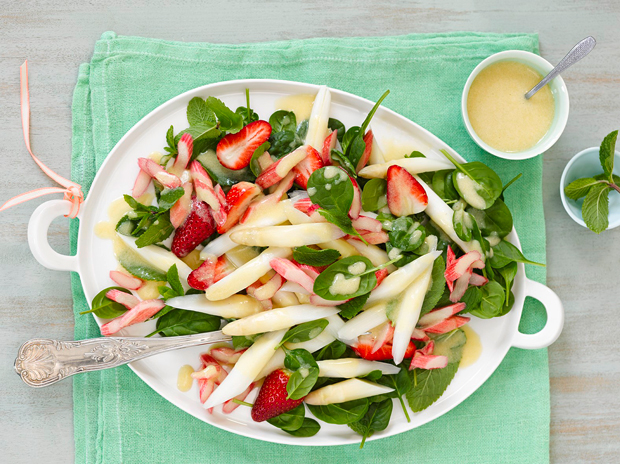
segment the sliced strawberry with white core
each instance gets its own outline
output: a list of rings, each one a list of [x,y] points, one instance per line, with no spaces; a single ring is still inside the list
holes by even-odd
[[[428,333],[441,334],[450,332],[464,325],[469,322],[470,318],[461,316],[453,316],[433,326],[423,329]]]
[[[216,151],[217,157],[221,164],[228,169],[236,170],[240,170],[248,165],[255,150],[262,144],[268,140],[272,130],[270,124],[265,121],[259,120],[250,123],[234,134],[228,134],[218,142]]]
[[[192,183],[188,182],[183,185],[184,193],[182,197],[171,207],[170,212],[170,220],[172,224],[175,229],[179,228],[187,218],[191,211],[191,200],[193,191],[193,187]]]
[[[151,182],[151,176],[144,170],[140,169],[135,181],[132,191],[132,197],[137,199],[145,193],[149,186]]]
[[[300,186],[305,189],[307,188],[308,179],[314,171],[323,167],[323,162],[321,157],[317,150],[309,145],[305,147],[306,151],[306,155],[304,159],[295,166],[293,170],[296,174],[295,182]]]
[[[112,280],[120,286],[126,288],[130,290],[137,290],[143,286],[144,281],[136,277],[132,276],[120,271],[112,270],[114,271],[110,271],[109,275]]]
[[[220,203],[214,190],[211,178],[201,164],[197,161],[193,161],[190,167],[190,171],[197,197],[202,201],[206,202],[210,206],[214,213],[220,210]]]
[[[338,140],[337,137],[337,130],[335,130],[326,137],[322,148],[321,157],[324,165],[328,166],[333,164],[331,158],[331,150],[335,148]]]
[[[256,180],[256,184],[265,189],[277,183],[283,179],[295,166],[306,158],[308,151],[306,147],[302,146],[293,151],[274,163],[261,173]]]
[[[349,177],[352,182],[354,189],[354,194],[352,203],[349,212],[349,217],[355,221],[359,216],[362,208],[361,199],[361,191],[357,182],[355,179],[349,176]]]
[[[167,188],[173,189],[181,186],[182,182],[180,178],[175,175],[168,172],[161,166],[150,159],[146,158],[138,158],[138,164],[141,169],[146,172],[153,178],[157,180]]]
[[[465,303],[457,303],[451,305],[436,309],[428,313],[420,318],[417,325],[424,330],[426,327],[430,327],[435,325],[465,309],[466,305]]]
[[[423,369],[438,369],[445,368],[448,363],[448,359],[446,356],[424,355],[416,352],[412,360],[410,365],[409,370],[416,368]]]
[[[472,273],[471,278],[470,276],[469,284],[475,286],[482,286],[488,283],[488,279],[480,274]]]
[[[366,166],[370,158],[372,152],[373,138],[373,134],[372,129],[366,132],[363,138],[365,145],[365,149],[362,156],[358,162],[356,169],[356,173],[357,173]]]
[[[257,196],[261,193],[261,189],[256,184],[243,181],[232,186],[226,197],[228,208],[226,220],[222,226],[218,226],[218,231],[221,235],[226,232],[235,225],[236,225],[256,196]]]
[[[165,306],[164,300],[155,299],[153,300],[144,300],[135,306],[124,314],[101,326],[101,333],[105,336],[111,335],[126,327],[145,321],[154,315]]]
[[[193,151],[193,137],[188,133],[184,133],[177,145],[177,149],[178,153],[171,170],[175,175],[180,176],[186,168],[192,155]]]
[[[275,258],[270,261],[270,267],[288,281],[294,282],[302,286],[308,293],[313,293],[314,280],[310,277],[301,269],[290,260],[283,258]]]
[[[106,297],[113,301],[123,305],[128,309],[131,309],[139,304],[140,300],[133,295],[116,289],[112,289],[106,293]]]
[[[387,202],[391,213],[400,217],[419,213],[425,210],[428,204],[428,197],[422,185],[410,174],[404,168],[395,165],[389,167],[387,171]]]

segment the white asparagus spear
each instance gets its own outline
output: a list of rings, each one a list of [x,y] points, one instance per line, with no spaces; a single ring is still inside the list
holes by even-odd
[[[310,224],[290,225],[263,227],[258,228],[253,227],[236,231],[230,235],[230,239],[234,242],[242,245],[266,247],[271,246],[293,247],[316,244],[338,239],[346,235],[340,228],[330,223],[314,223]]]
[[[249,227],[261,227],[272,226],[284,223],[288,220],[284,212],[286,207],[290,200],[283,200],[267,209],[265,215],[259,210],[251,216],[251,220],[246,223],[237,225],[225,233],[216,238],[207,244],[201,252],[201,259],[205,260],[208,255],[214,255],[218,257],[224,254],[238,245],[230,239],[230,235],[234,232]]]
[[[368,381],[355,378],[350,379],[318,389],[310,393],[304,400],[308,405],[324,405],[340,403],[392,392],[394,389]]]
[[[294,207],[294,200],[289,201],[284,207],[284,211],[289,222],[294,225],[313,223],[314,222],[308,215]]]
[[[400,295],[406,288],[428,268],[433,265],[434,260],[442,253],[439,251],[434,251],[426,254],[400,268],[388,275],[376,289],[372,291],[368,300],[367,304],[373,303],[380,300],[388,300]]]
[[[358,251],[360,255],[364,256],[369,259],[374,266],[379,266],[388,262],[389,258],[387,253],[376,245],[366,244],[356,239],[348,239],[347,242],[351,245]],[[391,273],[397,269],[394,265],[389,265],[386,269]]]
[[[424,158],[403,158],[380,164],[375,164],[367,166],[361,170],[360,169],[359,175],[364,178],[386,178],[388,167],[395,165],[402,167],[410,173],[415,174],[426,172],[430,172],[447,169],[452,169],[453,165],[446,161]]]
[[[308,129],[305,141],[305,144],[313,147],[320,153],[327,134],[330,106],[331,106],[331,93],[327,86],[321,86],[315,98],[308,124]]]
[[[396,317],[394,327],[394,333],[392,345],[392,354],[395,364],[401,363],[404,358],[405,353],[419,317],[423,302],[431,280],[432,270],[432,266],[429,266],[426,271],[412,283],[407,288],[398,303]]]
[[[224,380],[213,392],[204,405],[205,409],[213,407],[235,397],[248,388],[258,374],[269,361],[276,351],[275,348],[280,342],[287,330],[283,330],[266,333],[260,336],[241,356],[233,368]]]
[[[284,307],[297,305],[300,303],[294,293],[280,289],[275,294],[272,298],[273,304],[277,307]]]
[[[256,299],[246,295],[233,295],[228,298],[214,302],[208,300],[201,294],[196,294],[177,297],[167,300],[166,303],[172,307],[182,309],[200,312],[226,318],[243,318],[261,312],[264,308]]]
[[[222,330],[223,334],[236,336],[249,335],[288,328],[295,325],[327,317],[339,313],[338,308],[309,305],[299,305],[282,308],[277,308],[249,316],[232,322],[225,326]]]
[[[352,378],[366,375],[376,370],[380,371],[384,374],[395,374],[399,372],[400,368],[391,364],[356,358],[342,358],[338,359],[317,361],[319,368],[319,377]]]
[[[381,301],[376,304],[363,311],[353,318],[346,322],[338,332],[338,339],[346,343],[351,344],[348,342],[356,341],[357,337],[367,332],[388,320],[386,314],[386,308],[387,304],[385,301]]]
[[[291,256],[292,252],[290,248],[276,247],[270,247],[262,252],[259,256],[251,260],[228,275],[212,285],[205,292],[206,298],[211,301],[215,301],[225,299],[249,286],[265,274],[271,269],[270,261],[275,258],[287,258]]]
[[[458,237],[453,227],[453,216],[454,212],[451,207],[444,202],[424,181],[417,176],[414,176],[418,182],[422,185],[427,194],[428,200],[428,204],[425,212],[432,220],[436,224],[456,243],[460,246],[463,251],[468,252],[474,250],[481,252],[483,261],[485,258],[484,253],[482,253],[480,245],[476,240],[465,242]]]
[[[125,244],[147,262],[162,272],[166,273],[172,265],[176,264],[180,280],[183,287],[186,291],[190,288],[187,283],[187,279],[192,270],[187,264],[182,261],[171,252],[154,245],[150,245],[139,248],[135,245],[136,238],[127,236],[121,234],[117,234]]]

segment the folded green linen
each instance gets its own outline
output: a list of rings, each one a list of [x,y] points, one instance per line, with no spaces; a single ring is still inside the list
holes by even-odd
[[[525,176],[506,192],[525,254],[534,261],[545,262],[545,234],[542,198],[542,157],[516,162],[496,159],[480,150],[469,137],[460,118],[461,91],[470,72],[482,59],[501,50],[516,49],[538,52],[538,38],[532,34],[498,34],[476,33],[419,34],[397,37],[319,39],[235,45],[172,42],[134,37],[123,37],[107,31],[97,43],[91,63],[81,65],[73,103],[73,134],[72,179],[82,185],[86,195],[97,169],[120,138],[147,113],[176,95],[196,87],[215,82],[243,78],[273,78],[325,84],[375,101],[387,87],[393,92],[383,104],[435,133],[469,160],[481,160],[492,166],[505,182],[521,171]],[[540,463],[549,461],[549,384],[547,350],[529,351],[512,348],[499,368],[481,388],[453,411],[422,427],[390,438],[368,442],[362,451],[357,445],[311,448],[279,445],[241,437],[208,425],[178,409],[143,383],[128,367],[76,376],[74,382],[75,460],[79,463],[301,463],[391,463],[398,462],[449,463]],[[101,335],[91,316],[77,314],[88,307],[78,275],[72,275],[76,340]],[[534,333],[546,318],[538,302],[528,299],[520,329]],[[544,268],[527,267],[528,277],[544,283]],[[77,223],[75,219],[71,230],[72,248],[76,247]]]

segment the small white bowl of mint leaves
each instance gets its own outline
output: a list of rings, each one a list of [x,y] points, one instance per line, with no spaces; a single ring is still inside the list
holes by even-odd
[[[583,150],[572,158],[565,168],[561,178],[560,192],[563,205],[569,215],[576,222],[598,234],[608,229],[612,229],[620,225],[620,153],[615,150],[618,129],[607,135],[599,147],[594,147]]]

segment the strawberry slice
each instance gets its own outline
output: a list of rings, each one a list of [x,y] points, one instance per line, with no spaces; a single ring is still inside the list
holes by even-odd
[[[182,258],[186,256],[198,246],[199,244],[212,235],[215,230],[216,225],[207,203],[199,200],[193,196],[192,201],[191,212],[183,224],[177,229],[172,243],[171,250],[177,257]]]
[[[403,168],[397,165],[393,165],[388,168],[387,175],[387,198],[388,206],[392,214],[399,216],[406,216],[419,213],[426,209],[428,202],[428,197],[424,189],[418,181],[408,172]]]
[[[180,176],[186,168],[192,155],[193,151],[193,137],[189,133],[185,133],[178,142],[177,147],[178,154],[170,171],[174,173],[178,176]]]
[[[234,134],[228,134],[218,142],[216,151],[217,157],[221,164],[225,167],[234,170],[240,170],[248,165],[255,150],[263,143],[268,140],[272,130],[269,123],[262,120],[258,120],[247,125],[238,132]]]
[[[219,233],[222,234],[226,232],[236,225],[256,196],[261,195],[261,188],[252,183],[243,181],[232,186],[226,197],[227,209],[227,216],[225,221],[220,227],[219,223],[217,227]]]
[[[101,334],[104,336],[108,336],[118,332],[119,331],[124,328],[147,320],[161,310],[165,305],[164,300],[154,299],[152,300],[145,300],[139,303],[124,314],[101,326]]]
[[[295,182],[306,190],[309,177],[314,171],[324,166],[321,156],[311,145],[306,146],[307,156],[292,169],[296,174]]]
[[[331,158],[331,150],[335,148],[338,140],[337,137],[337,130],[332,131],[326,138],[323,145],[321,155],[322,160],[324,165],[328,166],[333,164]]]
[[[112,280],[120,286],[126,288],[130,290],[137,290],[143,286],[144,281],[136,277],[132,276],[120,271],[112,270],[114,271],[110,271],[109,275]]]
[[[218,258],[211,254],[200,266],[189,274],[187,281],[189,286],[198,290],[205,290],[210,286],[223,278],[232,272],[234,268],[228,261],[226,257],[223,255]]]
[[[359,342],[355,346],[351,346],[357,355],[364,359],[372,361],[380,361],[393,359],[392,354],[392,342],[387,343],[373,353],[374,343],[363,343]],[[413,342],[409,342],[405,353],[404,358],[410,358],[414,355],[416,348]]]
[[[363,140],[365,144],[365,149],[356,167],[356,173],[359,173],[360,170],[365,167],[369,160],[372,152],[373,136],[372,130],[370,130],[364,135]]]
[[[261,422],[270,419],[293,409],[303,402],[303,398],[297,400],[287,399],[288,394],[286,388],[290,376],[290,372],[284,369],[277,369],[266,377],[255,401],[251,411],[251,416],[254,421]]]
[[[170,220],[172,224],[175,229],[179,228],[187,218],[191,211],[191,201],[193,190],[193,186],[191,182],[186,182],[188,183],[183,184],[184,193],[182,197],[174,204],[170,210]]]

